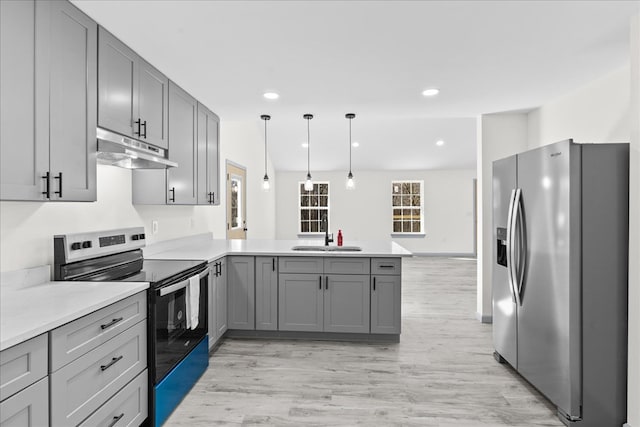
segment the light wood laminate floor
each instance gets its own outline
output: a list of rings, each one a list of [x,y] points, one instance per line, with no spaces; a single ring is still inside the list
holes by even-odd
[[[227,339],[212,356],[208,370],[168,420],[166,426],[257,425],[309,426],[350,425],[382,426],[386,425],[479,427],[498,426],[563,426],[555,414],[555,408],[507,366],[498,364],[492,357],[491,326],[476,321],[476,260],[440,258],[403,259],[402,327],[401,342],[396,344],[372,344],[314,341],[280,341]]]

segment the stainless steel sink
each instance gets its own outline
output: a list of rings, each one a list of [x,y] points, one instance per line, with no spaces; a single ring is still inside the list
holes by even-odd
[[[292,250],[297,251],[312,251],[333,252],[355,252],[362,251],[362,248],[357,246],[333,246],[311,245],[305,245],[303,246],[296,246],[292,247]]]

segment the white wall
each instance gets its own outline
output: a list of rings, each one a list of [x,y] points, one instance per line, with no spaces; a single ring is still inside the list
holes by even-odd
[[[478,250],[477,275],[478,279],[477,296],[477,318],[487,323],[492,321],[492,303],[491,296],[493,251],[492,246],[494,232],[492,222],[493,213],[492,198],[492,161],[526,150],[527,138],[527,114],[502,113],[482,115],[478,120],[477,160],[478,180]]]
[[[551,101],[529,114],[529,121],[528,144],[530,149],[570,138],[577,142],[629,142],[630,134],[630,116],[629,103],[630,99],[629,80],[630,69],[627,65],[573,92]]]
[[[147,206],[131,204],[131,170],[99,165],[97,176],[97,203],[70,202],[66,203],[20,202],[0,202],[0,271],[8,271],[53,263],[53,235],[143,225],[149,243],[206,232],[213,232],[215,238],[225,238],[225,202],[223,197],[220,206]],[[258,124],[229,123],[222,121],[221,126],[221,149],[220,166],[221,192],[225,187],[225,160],[230,159],[247,167],[248,193],[247,202],[250,238],[273,238],[275,234],[275,192],[265,193],[260,190],[264,171],[263,141]],[[159,224],[158,234],[151,233],[151,223],[155,219]],[[270,176],[276,175],[270,170]]]
[[[630,139],[631,143],[630,158],[630,228],[629,265],[629,312],[628,395],[628,426],[640,427],[640,15],[632,18],[630,43],[631,49],[631,71],[630,75],[631,87],[630,94],[631,98],[630,107]]]
[[[311,172],[315,181],[330,181],[330,231],[337,235],[338,229],[342,229],[346,244],[351,240],[393,240],[412,251],[422,253],[437,253],[470,254],[474,252],[473,191],[474,170],[432,170],[430,171],[354,171],[357,184],[356,190],[350,191],[345,190],[346,171],[332,172]],[[424,180],[425,236],[408,238],[391,237],[392,226],[391,219],[391,180]],[[278,239],[297,239],[298,203],[297,185],[305,176],[305,172],[277,172],[277,206],[276,235]]]

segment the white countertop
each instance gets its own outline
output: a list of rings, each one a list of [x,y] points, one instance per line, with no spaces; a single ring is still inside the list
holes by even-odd
[[[155,252],[144,256],[151,259],[185,259],[204,260],[210,262],[227,255],[272,256],[299,256],[346,257],[403,257],[412,256],[412,253],[396,243],[391,241],[345,241],[343,246],[361,246],[362,251],[349,252],[337,251],[293,251],[292,246],[322,246],[323,241],[319,239],[311,240],[272,240],[268,239],[236,240],[213,239],[205,241],[183,244],[161,252]]]
[[[0,287],[0,351],[25,341],[139,292],[149,288],[149,283],[125,282],[47,282],[43,284],[21,288],[13,288],[6,286]]]

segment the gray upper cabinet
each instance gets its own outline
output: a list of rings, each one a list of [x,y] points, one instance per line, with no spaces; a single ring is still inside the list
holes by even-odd
[[[401,330],[401,275],[374,275],[371,279],[371,333],[384,334],[400,334]]]
[[[169,159],[175,162],[180,166],[167,170],[167,203],[192,205],[197,204],[197,120],[197,100],[171,81],[169,87],[169,138],[171,142],[171,147],[169,151]]]
[[[255,272],[254,257],[246,256],[227,257],[228,303],[228,329],[251,330],[255,330]]]
[[[256,294],[255,298],[256,316],[256,330],[278,330],[278,284],[277,261],[277,257],[255,257],[256,270],[255,289]]]
[[[0,197],[4,200],[21,200],[96,201],[97,41],[97,24],[69,2],[63,1],[38,2],[30,1],[10,2],[2,1],[1,6],[1,88],[2,94],[0,150],[2,159]]]
[[[99,35],[98,126],[164,148],[168,148],[168,78],[148,63],[127,46],[100,26]]]
[[[330,274],[325,277],[324,308],[324,332],[369,333],[370,307],[369,275],[344,275]]]
[[[198,179],[197,177],[198,186],[197,203],[200,205],[219,205],[220,201],[219,186],[219,118],[202,104],[198,103],[198,143],[198,151],[197,155],[198,159]]]

